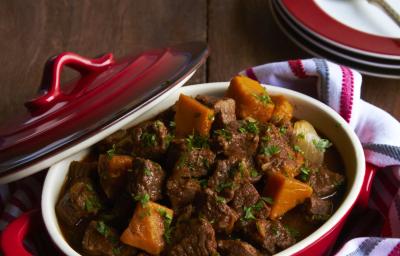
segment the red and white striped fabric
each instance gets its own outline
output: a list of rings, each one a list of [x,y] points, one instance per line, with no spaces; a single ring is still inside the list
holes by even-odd
[[[296,60],[267,64],[244,70],[241,74],[246,75],[263,83],[289,88],[305,93],[318,98],[343,116],[355,130],[363,145],[367,161],[381,168],[375,178],[370,203],[371,209],[360,216],[353,216],[350,227],[345,227],[339,240],[348,241],[335,255],[364,256],[368,255],[391,256],[400,255],[400,238],[400,222],[400,123],[384,111],[360,99],[362,78],[359,73],[346,67],[335,64],[322,59],[309,59],[307,60]],[[39,207],[40,197],[43,181],[43,172],[11,184],[0,186],[0,232],[4,229],[8,223],[24,212],[30,209]]]
[[[373,183],[372,193],[369,203],[371,210],[353,218],[351,226],[342,232],[341,240],[348,241],[336,255],[377,255],[381,256],[388,255],[400,255],[400,238],[400,222],[400,123],[386,112],[360,99],[361,91],[362,77],[358,72],[346,67],[321,59],[315,59],[293,60],[266,64],[245,70],[239,73],[266,84],[293,89],[310,95],[317,98],[328,105],[341,115],[354,129],[363,146],[367,162],[382,168],[378,172]],[[361,238],[352,238],[364,236]]]

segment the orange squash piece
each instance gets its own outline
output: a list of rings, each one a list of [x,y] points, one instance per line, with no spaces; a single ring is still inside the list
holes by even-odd
[[[176,105],[176,112],[175,116],[176,130],[176,137],[185,137],[194,133],[204,136],[208,136],[211,128],[212,123],[214,119],[214,111],[199,102],[191,97],[181,94],[178,101]]]
[[[276,124],[282,124],[288,122],[292,119],[293,115],[293,107],[287,99],[282,95],[277,95],[279,96],[271,96],[273,103],[274,101],[275,106],[271,119],[272,122]]]
[[[121,236],[120,238],[121,242],[143,250],[153,255],[158,255],[164,249],[166,242],[164,237],[167,227],[165,226],[167,222],[171,223],[173,214],[173,210],[166,207],[150,201],[144,204],[138,203],[133,216],[128,226]]]
[[[261,122],[265,122],[269,121],[271,117],[274,110],[274,104],[264,87],[263,87],[256,81],[246,77],[242,76],[235,76],[231,81],[227,91],[226,96],[235,100],[236,104],[236,113],[238,117],[242,119],[244,118],[251,117]]]
[[[270,217],[272,219],[276,219],[283,215],[287,212],[292,209],[299,204],[303,203],[306,198],[310,197],[313,191],[310,186],[293,178],[286,177],[280,173],[276,172],[269,173],[267,183],[264,189],[264,195],[273,199],[273,203],[271,208]]]

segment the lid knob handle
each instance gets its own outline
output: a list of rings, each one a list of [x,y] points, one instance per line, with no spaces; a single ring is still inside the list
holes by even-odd
[[[95,59],[89,59],[74,53],[68,52],[64,52],[54,57],[50,58],[46,64],[42,80],[42,83],[39,89],[42,95],[25,103],[25,105],[31,112],[44,111],[55,105],[56,103],[67,99],[68,95],[64,94],[61,89],[60,83],[61,73],[65,65],[79,72],[82,77],[90,73],[100,73],[107,69],[112,64],[115,62],[113,54],[109,53]]]

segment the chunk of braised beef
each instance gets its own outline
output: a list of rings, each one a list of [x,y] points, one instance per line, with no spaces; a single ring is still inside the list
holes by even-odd
[[[280,250],[285,249],[294,244],[296,241],[295,239],[290,233],[279,221],[275,221],[263,219],[257,219],[257,220],[249,222],[244,226],[242,227],[241,232],[245,238],[259,247],[267,251],[268,253],[273,254]]]
[[[132,149],[132,154],[135,156],[153,160],[160,160],[163,154],[167,151],[169,144],[171,140],[171,136],[170,136],[167,128],[161,120],[157,120],[155,121],[148,121],[140,124],[129,130],[131,134],[133,142]]]
[[[308,182],[313,189],[313,192],[319,197],[324,197],[332,195],[336,193],[340,187],[344,182],[344,176],[336,172],[330,170],[325,166],[323,166],[317,169],[316,169],[310,173]]]
[[[119,242],[119,237],[116,231],[101,221],[91,221],[88,226],[84,234],[82,242],[82,247],[85,252],[89,255],[98,256],[132,256],[136,255],[137,251],[135,248],[125,245]]]
[[[269,216],[270,208],[264,200],[266,199],[261,198],[258,192],[254,186],[250,182],[243,183],[236,191],[233,198],[229,205],[240,215],[241,219],[263,218],[267,218]]]
[[[247,159],[239,159],[231,158],[226,160],[218,160],[216,163],[215,169],[213,173],[210,177],[208,181],[208,187],[217,192],[221,196],[225,198],[229,202],[233,198],[235,190],[239,188],[241,184],[249,181],[252,179],[251,174],[253,169],[249,160]]]
[[[326,221],[332,214],[333,212],[333,202],[329,199],[321,199],[314,194],[309,198],[307,198],[304,204],[304,208],[307,216],[307,220],[318,223]]]
[[[115,198],[123,189],[126,185],[128,171],[132,169],[132,165],[133,159],[131,156],[121,155],[103,154],[99,156],[98,165],[98,172],[99,176],[100,184],[107,197],[111,199]]]
[[[135,158],[132,167],[132,171],[128,172],[128,190],[134,197],[147,194],[151,201],[157,201],[163,198],[163,186],[165,179],[165,173],[161,166],[157,163],[147,159],[139,158]]]
[[[215,236],[215,232],[211,224],[207,220],[203,219],[195,218],[197,219],[191,219],[188,221],[178,223],[173,234],[172,244],[167,250],[167,256],[204,256],[217,255],[217,244]]]
[[[96,145],[97,152],[100,154],[105,154],[112,151],[113,153],[124,154],[130,154],[133,141],[129,133],[125,130],[118,130],[118,131],[110,135],[101,141],[97,144]]]
[[[218,244],[218,250],[222,255],[231,256],[261,256],[262,254],[255,248],[250,244],[246,242],[239,240],[219,240],[217,244]]]
[[[214,118],[213,127],[218,128],[222,128],[227,124],[233,121],[236,121],[235,106],[235,102],[233,99],[229,98],[220,98],[212,96],[203,95],[199,95],[197,96],[196,97],[196,101],[197,100],[208,107],[213,109],[215,114]]]
[[[181,172],[181,177],[192,178],[197,178],[202,177],[207,175],[211,167],[213,166],[215,158],[215,153],[208,148],[207,139],[193,136],[189,136],[188,138],[176,140],[172,143],[171,148],[168,155],[171,168],[175,171]],[[200,145],[200,143],[204,143]]]
[[[102,204],[100,198],[96,192],[93,185],[92,181],[88,178],[83,178],[74,182],[73,182],[56,206],[56,210],[57,214],[62,221],[67,225],[72,226],[78,223],[82,219],[92,216],[96,215],[101,208],[102,208]]]
[[[201,191],[201,187],[199,181],[195,179],[183,177],[178,172],[170,177],[167,181],[166,188],[166,193],[171,203],[172,207],[175,211],[193,202],[198,192]]]
[[[269,124],[264,130],[260,139],[260,143],[259,148],[256,159],[258,164],[262,170],[266,172],[270,171],[275,172],[279,172],[286,176],[293,177],[297,176],[300,172],[300,168],[304,163],[304,158],[301,153],[294,150],[285,137],[281,129],[271,124]]]
[[[82,178],[91,178],[96,175],[98,163],[96,162],[90,162],[76,161],[72,161],[70,165],[69,170],[68,176],[69,182],[73,182]]]
[[[219,195],[207,187],[203,192],[199,194],[199,198],[196,202],[199,216],[206,218],[212,225],[216,232],[228,234],[232,232],[235,223],[239,218],[239,214],[227,205],[225,198],[218,196]]]
[[[258,132],[259,134],[259,129],[256,122],[245,120],[241,120],[237,121],[233,121],[227,124],[225,128],[214,130],[212,137],[214,147],[217,153],[221,153],[227,157],[240,159],[243,158],[248,158],[252,156],[256,151],[258,146],[259,139]]]

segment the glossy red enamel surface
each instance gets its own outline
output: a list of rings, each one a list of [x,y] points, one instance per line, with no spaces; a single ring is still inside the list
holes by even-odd
[[[349,27],[337,21],[326,13],[316,4],[314,0],[302,0],[300,1],[284,0],[282,2],[286,9],[302,24],[313,31],[324,37],[343,45],[368,52],[387,55],[400,56],[400,39],[373,35]]]
[[[73,53],[62,53],[48,62],[41,87],[42,95],[26,103],[27,113],[0,127],[0,176],[15,172],[22,168],[44,159],[47,155],[56,153],[72,145],[78,141],[82,141],[101,129],[111,125],[126,115],[130,114],[136,109],[173,88],[183,79],[194,71],[205,59],[208,53],[207,46],[203,43],[188,43],[168,48],[152,50],[135,57],[126,57],[116,61],[110,53],[97,59],[88,59]],[[60,88],[60,77],[63,66],[68,66],[80,72],[81,77],[63,86],[63,92]]]

